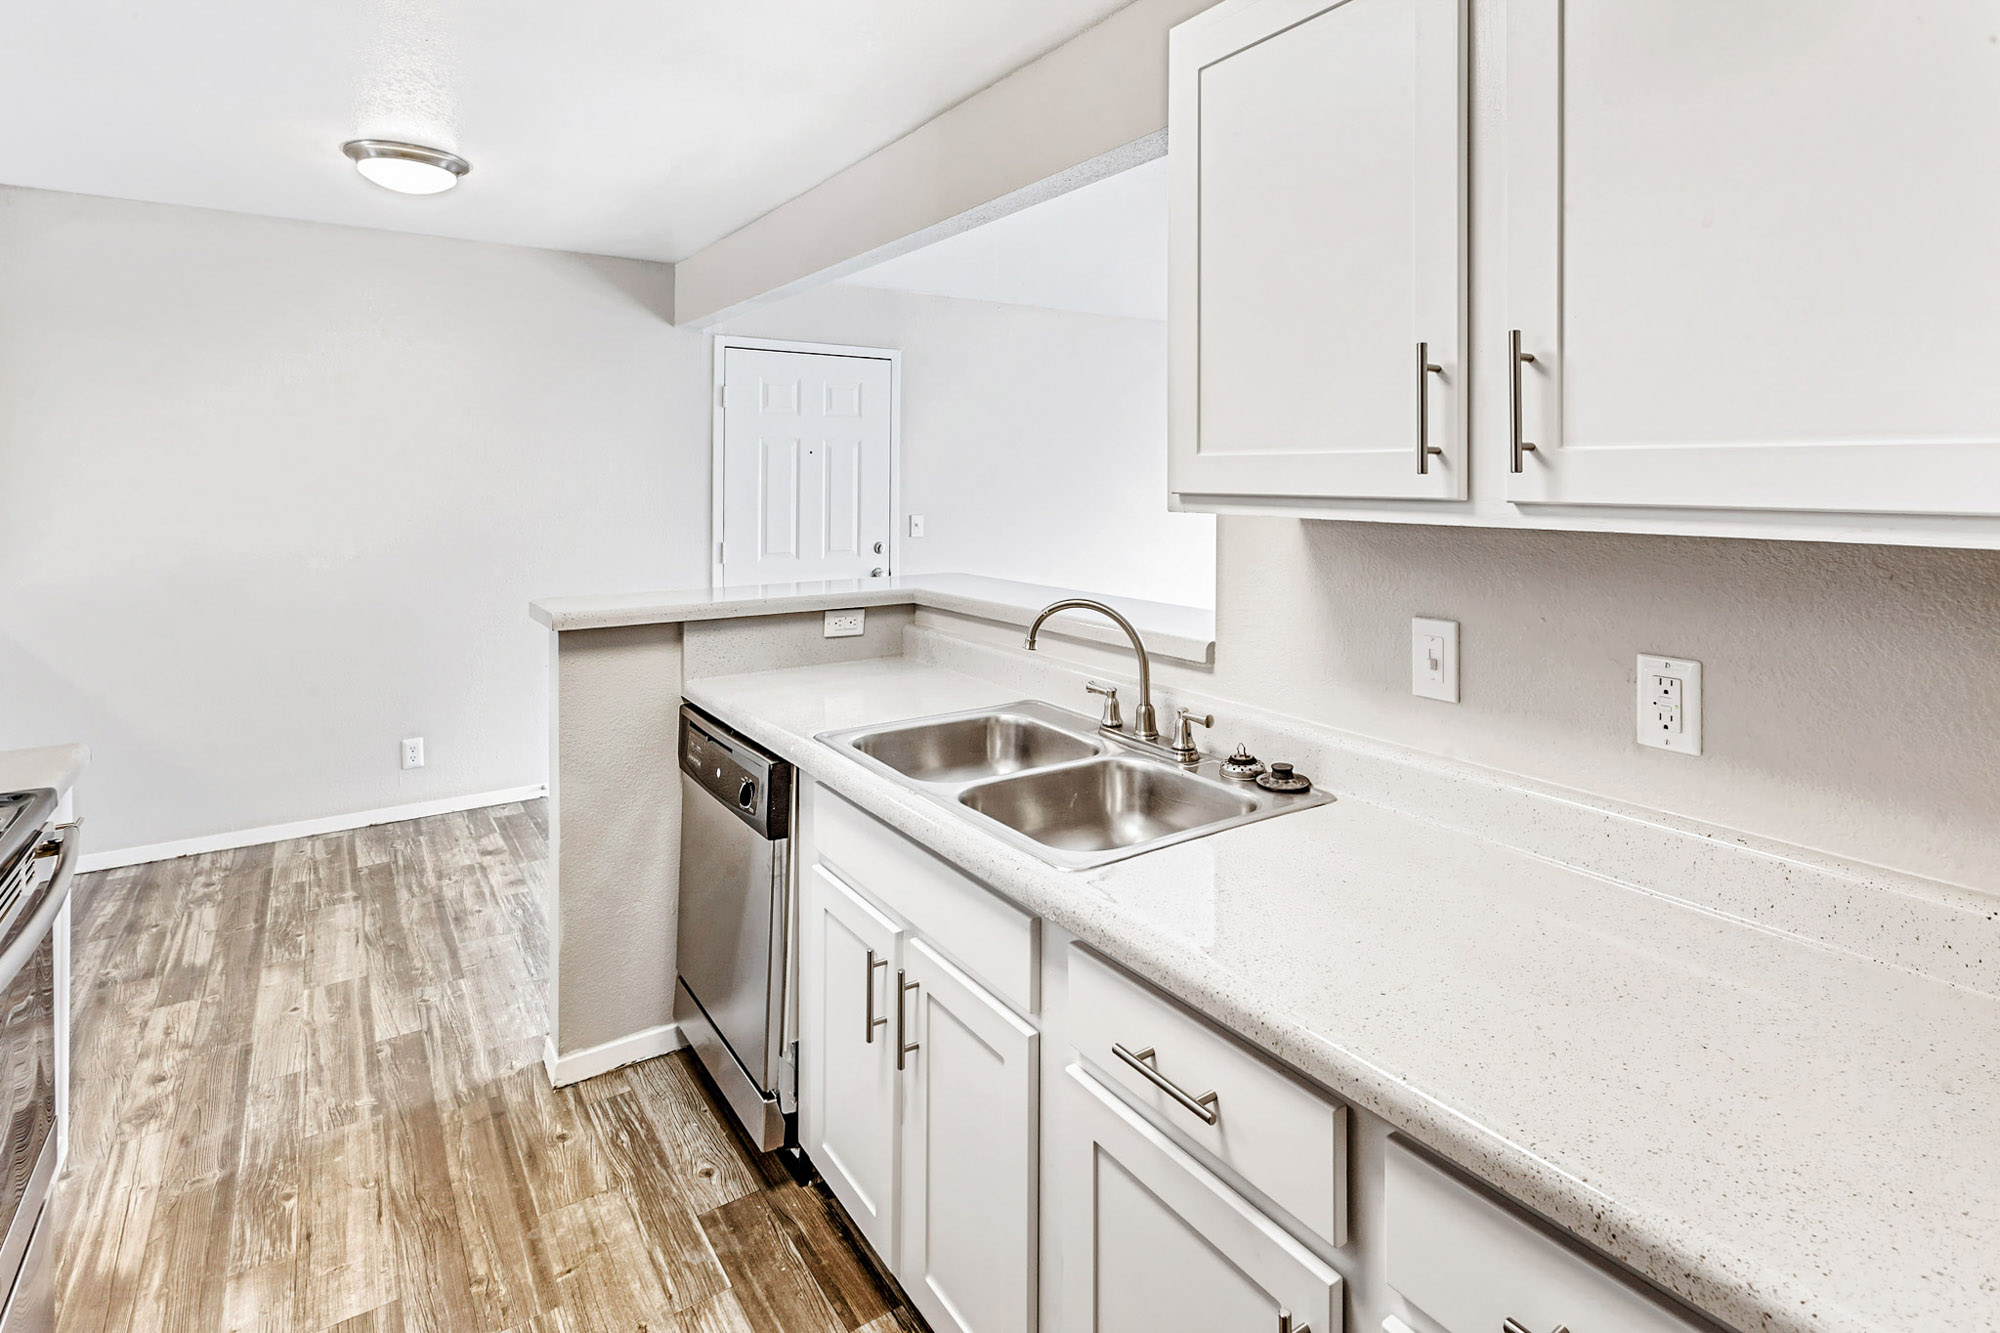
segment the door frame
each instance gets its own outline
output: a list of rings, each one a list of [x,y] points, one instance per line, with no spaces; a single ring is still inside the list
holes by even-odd
[[[723,532],[726,447],[726,408],[724,397],[727,351],[731,349],[757,350],[882,360],[889,363],[891,400],[889,429],[890,527],[886,559],[889,576],[900,575],[902,534],[900,445],[901,427],[901,374],[899,349],[818,343],[727,335],[712,336],[711,521],[709,544],[712,588],[723,586]]]

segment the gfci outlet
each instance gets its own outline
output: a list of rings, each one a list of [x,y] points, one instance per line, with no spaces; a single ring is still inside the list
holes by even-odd
[[[1458,653],[1459,626],[1457,622],[1419,617],[1412,620],[1411,667],[1412,672],[1411,687],[1413,695],[1455,703],[1459,702]]]
[[[824,618],[823,638],[855,637],[863,635],[865,628],[865,610],[861,609],[826,611]]]
[[[1640,655],[1637,660],[1637,738],[1640,745],[1693,755],[1702,754],[1701,685],[1701,662],[1650,655]]]
[[[424,739],[420,737],[404,738],[401,743],[401,768],[405,770],[421,768],[425,763]]]

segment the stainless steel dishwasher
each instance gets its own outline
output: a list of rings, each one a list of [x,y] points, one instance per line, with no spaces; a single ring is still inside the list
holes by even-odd
[[[679,716],[683,801],[675,1020],[753,1143],[767,1151],[785,1145],[793,1097],[780,1094],[791,1066],[786,1038],[791,932],[789,835],[792,815],[793,767],[685,703]]]

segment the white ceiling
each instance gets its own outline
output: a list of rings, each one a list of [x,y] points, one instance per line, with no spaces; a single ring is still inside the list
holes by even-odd
[[[566,4],[502,0],[211,0],[189,5],[65,0],[9,5],[0,59],[0,183],[659,260],[679,260],[830,176],[1122,7],[1128,0],[597,0]],[[354,137],[405,139],[460,152],[474,169],[458,188],[431,198],[400,197],[363,181],[338,149]]]
[[[1167,161],[1162,157],[847,277],[847,284],[1093,313],[1165,320],[1167,312]]]

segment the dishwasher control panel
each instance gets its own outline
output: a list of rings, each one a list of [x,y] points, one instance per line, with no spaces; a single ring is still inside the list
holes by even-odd
[[[768,839],[783,839],[789,835],[792,767],[691,705],[683,704],[680,715],[680,763],[681,771]]]

